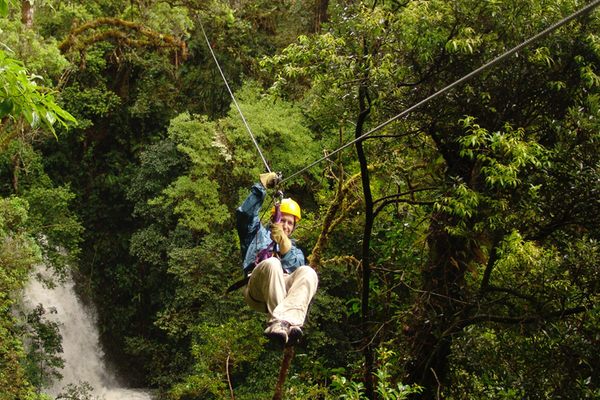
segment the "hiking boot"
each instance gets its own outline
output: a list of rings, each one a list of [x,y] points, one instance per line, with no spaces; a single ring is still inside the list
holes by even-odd
[[[294,325],[290,325],[287,332],[288,339],[287,344],[288,346],[292,346],[298,343],[301,338],[303,334],[302,330],[300,326]]]
[[[283,345],[285,345],[288,341],[288,334],[289,324],[285,321],[273,321],[264,331],[265,335],[270,339],[275,341]]]

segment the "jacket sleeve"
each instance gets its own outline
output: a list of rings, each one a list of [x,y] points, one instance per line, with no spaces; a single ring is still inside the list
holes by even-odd
[[[264,201],[266,194],[266,190],[261,184],[257,183],[252,186],[252,187],[249,195],[242,204],[236,211],[236,226],[240,242],[241,256],[243,261],[245,257],[250,243],[260,227],[260,221],[258,215]]]

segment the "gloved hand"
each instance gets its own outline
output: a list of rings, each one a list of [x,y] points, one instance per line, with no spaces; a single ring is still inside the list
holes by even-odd
[[[291,241],[285,233],[284,234],[283,228],[281,223],[271,223],[271,239],[275,241],[279,246],[279,253],[282,255],[286,254],[291,248]]]
[[[274,172],[270,172],[268,173],[264,173],[259,175],[259,178],[262,185],[266,188],[271,188],[275,186],[278,182],[279,178],[277,174]]]

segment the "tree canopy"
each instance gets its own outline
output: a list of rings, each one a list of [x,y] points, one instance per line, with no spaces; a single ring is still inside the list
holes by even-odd
[[[243,273],[233,214],[264,166],[208,49],[205,36],[271,169],[282,172],[284,193],[300,202],[304,216],[294,235],[319,277],[319,289],[284,387],[283,397],[291,399],[448,399],[597,398],[600,394],[598,375],[600,187],[600,14],[592,9],[408,113],[413,106],[578,10],[595,3],[580,0],[336,1],[107,1],[81,2],[0,0],[0,210],[0,398],[41,399],[60,371],[60,342],[41,309],[26,317],[14,312],[19,293],[37,263],[51,264],[57,279],[74,276],[80,296],[97,308],[100,337],[109,361],[131,386],[151,388],[157,399],[271,399],[283,355],[262,337],[263,317],[244,306],[240,293],[222,294]]]

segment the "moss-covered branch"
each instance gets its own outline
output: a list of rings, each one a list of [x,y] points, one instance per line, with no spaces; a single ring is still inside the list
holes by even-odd
[[[59,49],[64,53],[75,51],[81,52],[95,43],[108,40],[123,45],[136,48],[150,47],[151,48],[163,48],[170,49],[175,52],[177,64],[181,60],[185,60],[188,56],[187,45],[181,40],[173,36],[155,31],[141,24],[116,18],[99,18],[74,28],[63,42],[59,45]],[[136,37],[132,37],[132,33],[136,33]],[[105,30],[99,30],[104,28],[108,28]]]
[[[360,173],[351,176],[345,183],[339,185],[335,196],[330,204],[324,217],[321,232],[313,249],[308,258],[310,264],[317,272],[321,261],[322,253],[328,239],[330,232],[344,219],[347,214],[347,211],[354,206],[354,202],[344,207],[345,200],[349,191],[356,183],[360,177]]]

